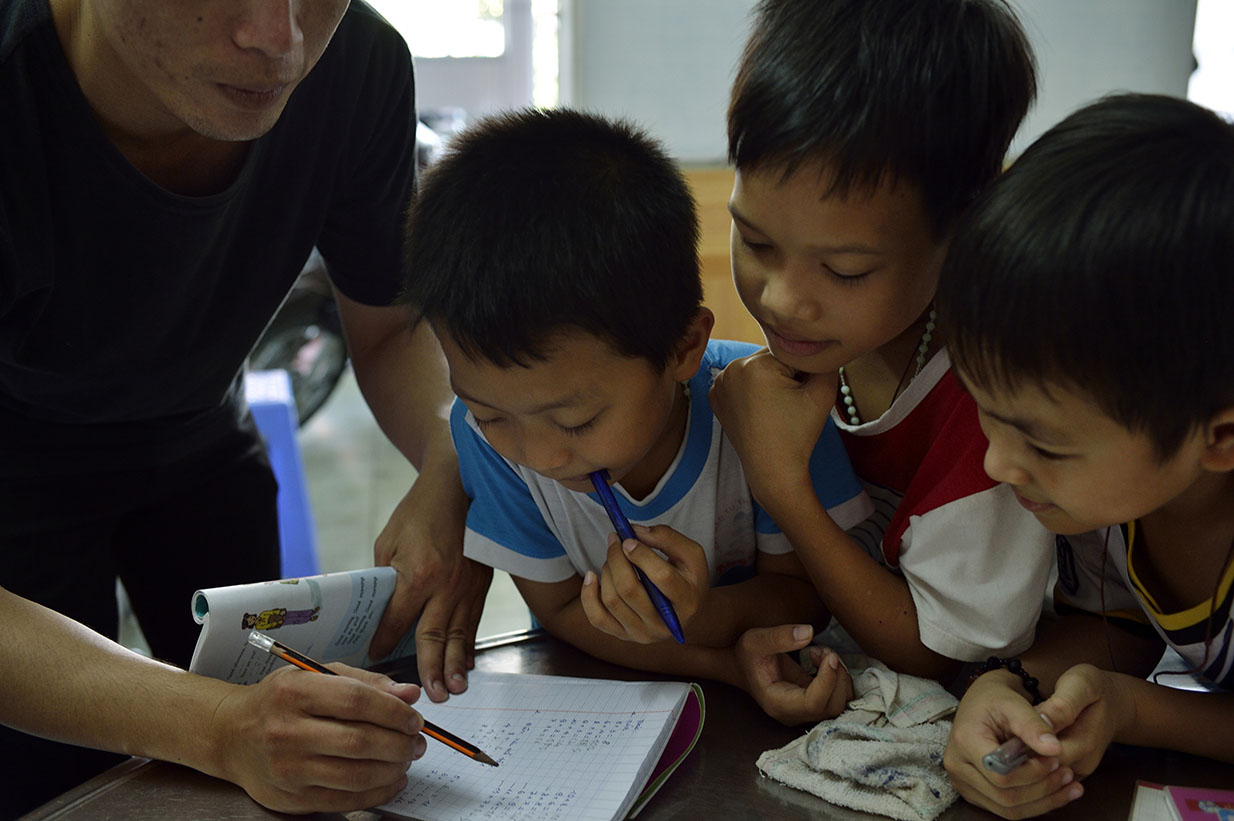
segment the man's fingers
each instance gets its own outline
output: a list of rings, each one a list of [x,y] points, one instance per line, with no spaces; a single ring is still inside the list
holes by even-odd
[[[277,726],[274,736],[329,755],[396,761],[409,760],[408,748],[415,735],[423,729],[423,719],[404,696],[409,694],[393,691],[394,684],[383,677],[370,684],[353,673],[363,673],[339,664],[337,676],[306,675],[286,668],[270,674],[253,690],[245,694],[258,699],[264,711],[263,719]]]
[[[446,637],[444,664],[445,683],[450,692],[456,694],[463,692],[467,689],[467,670],[471,668],[468,661],[474,657],[474,646],[480,613],[474,611],[482,611],[484,599],[475,597],[470,585],[453,609]],[[472,581],[469,574],[468,581]]]
[[[365,809],[383,804],[395,798],[406,788],[408,778],[405,772],[395,780],[384,786],[362,791],[337,790],[319,786],[300,787],[294,790],[277,788],[268,783],[256,784],[241,783],[252,799],[264,806],[277,812],[303,814],[309,811],[339,813]]]
[[[327,665],[339,675],[356,679],[378,689],[392,694],[407,704],[413,704],[420,698],[421,688],[417,684],[409,682],[398,682],[383,674],[349,666],[341,663],[332,663]]]
[[[465,656],[464,665],[466,670],[472,670],[475,665],[475,641],[493,576],[493,567],[465,560],[471,567],[471,576],[473,580],[469,590],[465,595],[465,599],[470,599],[470,605],[466,610],[469,620],[466,626],[467,634],[471,639],[465,643]]]
[[[397,574],[395,589],[383,614],[371,644],[369,654],[375,660],[383,659],[391,652],[406,633],[425,604],[424,592],[409,584],[404,583],[402,574]]]
[[[444,682],[445,654],[451,616],[457,604],[453,595],[441,594],[428,599],[420,616],[416,631],[417,665],[423,690],[433,702],[445,701],[449,694]]]
[[[366,793],[372,790],[381,790],[387,785],[400,782],[407,772],[407,762],[384,762],[356,761],[334,757],[321,757],[306,762],[306,778],[313,782],[318,789],[337,791],[342,794],[353,793]]]
[[[446,636],[444,663],[445,686],[453,693],[462,693],[467,687],[466,673],[474,666],[474,651],[477,631],[492,578],[492,568],[469,559],[464,559],[458,597],[451,614]]]

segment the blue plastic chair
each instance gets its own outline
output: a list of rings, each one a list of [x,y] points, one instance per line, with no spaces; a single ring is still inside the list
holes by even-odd
[[[277,500],[282,578],[295,578],[319,574],[320,570],[311,505],[302,461],[297,441],[298,419],[289,376],[285,370],[247,372],[245,382],[245,392],[256,425],[266,443],[269,459],[279,486]]]

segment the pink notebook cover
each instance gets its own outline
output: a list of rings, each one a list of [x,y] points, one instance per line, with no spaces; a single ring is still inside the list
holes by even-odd
[[[638,815],[646,804],[656,793],[672,773],[694,747],[701,733],[705,717],[705,703],[701,688],[696,683],[692,683],[681,713],[668,741],[649,778],[646,786],[629,810],[626,818],[631,819]]]
[[[1234,821],[1234,790],[1189,787],[1167,786],[1165,790],[1173,808],[1181,821]]]

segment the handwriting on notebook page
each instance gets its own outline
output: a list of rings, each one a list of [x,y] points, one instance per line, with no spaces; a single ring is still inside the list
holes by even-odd
[[[683,684],[606,682],[525,675],[472,673],[468,692],[442,704],[416,703],[425,717],[470,740],[500,762],[498,768],[475,766],[435,744],[408,770],[409,786],[397,799],[381,808],[392,813],[434,821],[457,819],[591,819],[605,821],[620,816],[644,785],[684,702]]]

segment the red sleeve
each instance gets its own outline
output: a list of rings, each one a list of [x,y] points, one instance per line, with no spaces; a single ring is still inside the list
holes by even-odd
[[[987,441],[978,423],[976,405],[962,387],[949,369],[925,399],[892,429],[875,436],[860,436],[845,432],[844,439],[854,468],[860,479],[904,494],[884,534],[882,546],[885,559],[890,566],[897,566],[900,544],[912,516],[918,516],[961,498],[989,489],[997,484],[985,472],[983,467]]]

